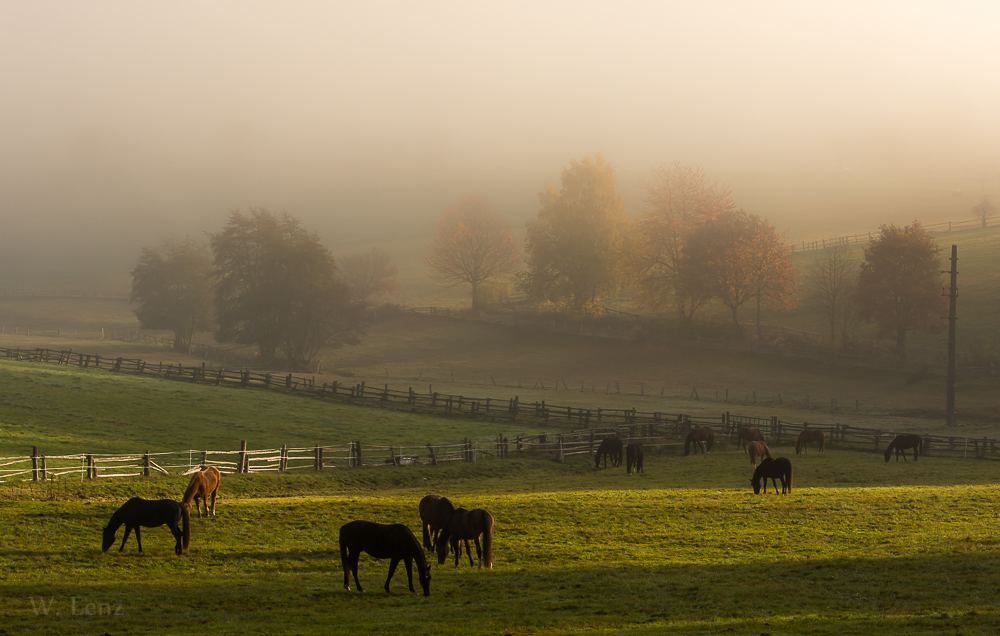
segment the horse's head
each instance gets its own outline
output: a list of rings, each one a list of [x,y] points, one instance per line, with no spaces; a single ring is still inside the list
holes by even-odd
[[[430,573],[431,565],[427,564],[426,570],[424,574],[420,576],[420,584],[424,592],[424,596],[430,596],[430,585],[431,577]]]
[[[448,555],[449,549],[449,545],[450,533],[443,529],[442,530],[438,537],[436,547],[439,565],[443,565]]]
[[[761,483],[759,478],[755,479],[750,479],[751,483],[754,490],[754,494],[759,494],[760,492]]]
[[[891,453],[891,447],[885,450],[884,455],[885,462],[889,462]]]
[[[102,551],[106,553],[115,541],[115,532],[111,530],[106,526],[102,530]]]

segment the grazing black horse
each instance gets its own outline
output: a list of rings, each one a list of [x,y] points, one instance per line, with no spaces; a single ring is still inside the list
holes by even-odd
[[[473,540],[476,546],[480,569],[485,567],[492,570],[493,562],[492,542],[493,540],[494,518],[488,511],[480,508],[468,511],[459,507],[450,517],[441,530],[436,547],[439,565],[444,563],[448,553],[449,544],[455,551],[455,566],[458,567],[460,559],[460,541],[465,540],[466,550],[469,556],[470,566],[473,566],[468,540]],[[483,539],[481,547],[478,539],[481,534]]]
[[[430,596],[430,567],[427,563],[419,542],[407,526],[400,524],[387,525],[358,520],[347,523],[340,528],[339,541],[344,577],[344,589],[350,590],[350,577],[352,573],[359,593],[364,591],[358,579],[357,569],[359,557],[362,550],[377,559],[391,559],[389,570],[384,589],[388,594],[390,583],[400,559],[405,562],[408,578],[409,590],[415,594],[412,577],[412,563],[416,561],[418,571],[419,581],[425,596]]]
[[[751,482],[755,494],[759,494],[761,487],[761,478],[764,482],[764,495],[767,491],[766,480],[770,478],[777,494],[777,490],[776,479],[780,479],[782,486],[782,494],[786,494],[786,485],[788,494],[792,493],[792,467],[791,462],[786,458],[781,457],[774,459],[764,459],[755,469]]]
[[[190,521],[188,508],[173,500],[148,500],[135,497],[130,499],[113,514],[107,526],[103,528],[102,550],[106,553],[115,541],[115,536],[119,527],[124,524],[126,529],[119,552],[123,550],[129,536],[134,529],[139,552],[142,552],[140,527],[156,527],[166,524],[176,539],[175,551],[178,556],[189,547],[190,535]],[[178,522],[182,522],[183,532],[178,526]]]
[[[638,442],[631,442],[626,447],[626,456],[627,474],[631,474],[634,468],[636,473],[640,472],[644,472],[643,468],[644,450],[643,445]]]
[[[595,455],[595,468],[600,468],[602,457],[604,460],[604,467],[607,468],[607,461],[609,457],[612,461],[612,467],[620,466],[622,462],[622,449],[623,445],[622,441],[618,436],[603,439]]]
[[[897,463],[901,453],[905,462],[907,461],[906,456],[906,449],[914,448],[914,461],[916,461],[922,449],[922,440],[921,436],[914,434],[900,434],[895,437],[884,452],[885,463],[889,461],[892,451],[895,450]]]

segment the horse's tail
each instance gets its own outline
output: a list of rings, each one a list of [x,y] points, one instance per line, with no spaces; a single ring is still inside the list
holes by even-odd
[[[485,514],[487,523],[483,530],[483,547],[484,567],[492,570],[493,562],[492,542],[493,537],[494,519],[490,513],[486,512]]]
[[[183,542],[183,550],[187,550],[189,547],[191,533],[190,532],[190,516],[189,507],[183,504],[181,507]]]

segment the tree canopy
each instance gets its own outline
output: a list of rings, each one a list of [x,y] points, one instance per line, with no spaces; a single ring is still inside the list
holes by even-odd
[[[519,278],[519,286],[532,297],[565,303],[577,310],[620,288],[625,277],[624,247],[629,229],[629,222],[621,196],[618,192],[614,169],[601,155],[578,162],[574,160],[562,172],[560,190],[548,186],[540,195],[541,208],[537,218],[527,222],[526,253],[527,270]]]
[[[679,267],[686,240],[697,228],[724,212],[732,211],[735,207],[729,190],[711,181],[702,169],[679,163],[654,168],[652,179],[643,184],[645,211],[638,226],[634,264],[637,272],[639,298],[648,308],[657,309],[667,306],[674,307],[682,319],[691,322],[696,310],[705,302],[705,298],[688,294],[679,277]]]
[[[858,277],[857,296],[860,316],[867,321],[876,323],[880,337],[895,334],[897,356],[905,359],[906,334],[913,329],[934,333],[942,331],[946,325],[940,318],[947,313],[947,303],[942,295],[940,250],[932,236],[915,220],[910,226],[882,225],[878,235],[865,249]]]
[[[338,270],[340,279],[348,288],[354,301],[366,304],[374,297],[383,296],[387,300],[398,292],[398,287],[395,279],[398,269],[388,254],[383,249],[376,247],[366,252],[340,258]]]
[[[165,329],[174,332],[174,351],[189,353],[193,333],[211,329],[213,292],[210,278],[212,270],[210,258],[205,248],[189,238],[182,241],[167,238],[159,248],[143,248],[138,263],[132,273],[132,288],[130,300],[139,306],[134,312],[143,329]]]
[[[257,345],[262,358],[272,360],[280,349],[292,368],[304,368],[323,345],[334,346],[355,341],[361,330],[360,313],[351,303],[348,288],[336,279],[334,259],[315,234],[302,228],[297,220],[285,212],[274,214],[263,208],[252,208],[249,214],[233,211],[226,226],[220,232],[210,235],[215,262],[218,341]]]
[[[981,226],[984,230],[987,226],[987,221],[996,214],[996,208],[992,201],[987,196],[983,196],[981,200],[977,204],[972,207],[971,212],[977,219],[981,221]]]
[[[507,223],[502,220],[485,200],[479,197],[469,196],[459,200],[455,208],[445,211],[437,225],[431,248],[431,255],[425,260],[431,269],[431,275],[443,285],[470,284],[473,310],[481,307],[480,288],[484,283],[512,275],[519,262],[519,256]]]
[[[853,309],[853,296],[855,295],[858,269],[858,259],[847,246],[836,245],[820,252],[815,258],[813,263],[805,273],[805,280],[808,287],[808,302],[829,321],[831,345],[836,341],[836,325],[842,325],[842,341],[846,348],[848,337],[845,318]]]

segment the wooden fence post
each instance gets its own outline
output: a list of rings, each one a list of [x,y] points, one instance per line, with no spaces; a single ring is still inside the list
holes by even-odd
[[[564,463],[565,461],[564,457],[563,436],[560,434],[558,438],[558,459],[559,463]]]
[[[432,467],[433,466],[437,466],[436,456],[432,445],[428,441],[427,446]]]
[[[319,472],[323,467],[322,448],[317,444],[314,449],[314,469]]]
[[[87,454],[85,460],[86,458],[86,474],[88,480],[94,479],[96,475],[94,474],[96,471],[94,467],[94,460],[92,454]]]
[[[245,474],[247,471],[247,440],[241,440],[240,447],[240,451],[238,457],[238,463],[236,472],[239,474]]]
[[[46,458],[43,454],[40,457],[40,473],[42,481],[46,481],[48,476],[47,473],[47,467]]]
[[[285,472],[287,468],[287,444],[283,444],[280,449],[279,466],[279,472]]]
[[[36,482],[38,481],[38,451],[37,446],[33,446],[32,449],[31,462],[32,460],[32,480]]]
[[[144,453],[143,460],[143,477],[150,477],[150,454],[148,450]]]
[[[207,451],[202,451],[201,467],[203,468],[208,465],[207,460]]]

